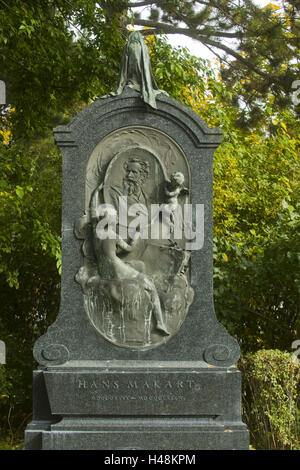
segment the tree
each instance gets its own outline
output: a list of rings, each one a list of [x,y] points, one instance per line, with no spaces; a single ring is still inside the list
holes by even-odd
[[[190,94],[190,104],[210,125],[222,128],[224,132],[223,142],[216,152],[214,158],[214,239],[215,243],[214,264],[214,295],[218,317],[238,340],[244,351],[256,350],[260,348],[274,348],[290,350],[292,342],[299,337],[300,331],[299,300],[300,295],[299,268],[300,220],[298,195],[299,191],[299,122],[290,108],[280,113],[274,111],[272,98],[265,104],[263,126],[246,130],[235,126],[237,110],[225,100],[228,93],[234,96],[236,92],[235,87],[229,92],[222,83],[209,77],[205,94],[197,90],[196,95]]]
[[[0,167],[1,171],[0,188],[0,301],[1,305],[0,338],[5,341],[7,352],[7,364],[0,379],[0,412],[2,424],[12,432],[23,424],[31,410],[31,396],[32,370],[34,366],[32,347],[36,339],[42,334],[49,323],[54,320],[58,311],[60,291],[60,279],[59,275],[60,259],[61,167],[60,157],[50,138],[32,142],[0,142]]]
[[[14,117],[15,135],[17,131],[21,135],[37,129],[39,121],[43,127],[39,132],[52,128],[59,114],[73,103],[84,102],[106,93],[116,81],[121,51],[128,34],[129,24],[143,27],[143,35],[162,34],[182,34],[195,39],[214,52],[219,59],[223,80],[229,86],[241,85],[232,99],[238,110],[236,119],[239,124],[250,127],[262,119],[265,100],[271,95],[278,110],[288,106],[294,107],[294,112],[299,112],[299,107],[292,105],[293,85],[299,74],[299,25],[298,4],[296,0],[285,0],[280,8],[271,3],[265,8],[258,8],[252,0],[229,1],[225,0],[163,0],[157,1],[109,0],[12,0],[8,2],[0,0],[0,78],[7,83],[8,103],[13,103],[16,108]],[[145,19],[145,8],[149,10],[149,15]],[[139,13],[143,7],[143,16]]]
[[[133,10],[133,23],[147,28],[143,34],[163,33],[168,34],[182,34],[197,40],[215,54],[223,64],[222,77],[229,86],[238,83],[242,85],[237,97],[243,98],[244,109],[239,116],[239,122],[245,124],[249,120],[258,122],[261,116],[261,105],[271,92],[274,96],[275,104],[280,108],[293,105],[292,100],[292,84],[297,79],[299,72],[299,34],[300,30],[299,13],[299,3],[295,0],[281,2],[281,7],[270,3],[265,8],[260,8],[251,0],[236,1],[220,0],[179,0],[171,1],[167,0],[153,1],[129,1],[127,5]],[[149,11],[148,18],[143,18],[146,16],[145,9]],[[140,8],[144,7],[142,11],[141,17]]]
[[[125,40],[117,26],[119,22],[118,11],[106,21],[106,12],[93,1],[33,0],[12,0],[8,3],[1,0],[0,5],[0,78],[5,81],[7,90],[7,102],[15,107],[15,111],[11,119],[14,139],[44,135],[56,125],[76,112],[79,106],[98,96],[107,92],[117,78],[121,52]]]
[[[168,54],[168,48],[157,37],[152,47],[153,61],[160,87],[170,87],[170,92],[200,115],[209,126],[221,128],[224,132],[223,141],[214,156],[214,295],[217,317],[238,340],[244,351],[254,351],[260,348],[277,348],[290,351],[292,342],[300,336],[299,299],[300,295],[299,268],[300,220],[298,195],[299,191],[299,122],[291,109],[277,110],[271,95],[264,105],[262,124],[258,127],[243,129],[236,125],[238,110],[230,103],[239,91],[239,83],[228,90],[216,72],[203,61],[194,62],[185,51],[181,60],[187,67],[185,72],[181,70],[182,76],[186,73],[190,81],[180,81],[180,70],[178,56],[172,47],[173,61]],[[173,62],[172,71],[167,69],[163,76],[162,67]],[[163,61],[155,60],[163,54]],[[168,83],[173,82],[173,90]],[[175,82],[180,85],[176,90]]]

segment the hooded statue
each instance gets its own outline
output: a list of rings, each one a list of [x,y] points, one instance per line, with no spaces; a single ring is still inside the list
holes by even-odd
[[[149,52],[147,47],[140,32],[132,32],[129,37],[128,42],[124,48],[121,64],[121,68],[118,83],[114,91],[104,97],[120,95],[123,91],[125,86],[128,86],[140,92],[144,102],[156,109],[156,95],[163,93],[167,94],[164,90],[159,90],[152,72]]]

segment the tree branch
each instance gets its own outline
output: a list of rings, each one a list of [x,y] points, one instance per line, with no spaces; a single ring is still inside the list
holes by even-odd
[[[210,36],[217,37],[231,38],[236,39],[240,39],[240,35],[237,31],[237,33],[217,32],[217,31],[215,32],[210,34]],[[196,30],[199,35],[202,35],[203,30]]]
[[[144,1],[142,2],[128,2],[128,7],[131,8],[141,7],[151,5],[159,3],[156,1]]]
[[[225,45],[213,40],[206,38],[202,37],[202,38],[198,37],[197,39],[204,44],[208,44],[214,47],[218,48],[222,50],[244,64],[245,65],[250,69],[259,75],[263,77],[267,77],[268,75],[255,67],[253,64],[238,53],[232,49]]]
[[[162,29],[167,34],[183,34],[192,38],[197,39],[198,34],[203,37],[206,37],[200,33],[204,32],[201,30],[193,29],[193,33],[191,28],[181,28],[170,25],[166,23],[154,22],[150,20],[136,19],[135,24],[139,26],[151,27],[157,30]],[[237,32],[235,33],[219,32],[214,32],[209,35],[215,37],[220,37],[238,39],[240,38],[240,34]]]
[[[163,7],[159,4],[162,3],[158,0],[159,1],[155,1],[147,0],[149,1],[133,2],[128,2],[128,4],[127,4],[129,8],[134,8],[142,6],[146,6],[155,4],[157,7],[161,8]],[[207,2],[202,0],[203,1],[197,1],[197,3],[208,6],[210,6],[210,2],[208,0]]]
[[[152,28],[158,35],[160,30],[165,33],[168,34],[183,34],[191,37],[191,35],[188,28],[181,28],[172,26],[165,23],[154,22],[150,20],[135,19],[134,25],[143,26],[151,28]],[[147,34],[149,30],[146,30],[142,33]]]
[[[157,34],[165,33],[166,34],[182,34],[186,36],[199,41],[205,45],[207,44],[222,50],[236,59],[245,65],[250,69],[259,75],[263,77],[270,76],[263,72],[258,69],[249,61],[243,57],[237,52],[225,45],[206,36],[202,35],[196,30],[192,31],[187,28],[182,28],[176,27],[162,23],[157,23],[150,20],[145,20],[137,19],[135,22],[136,25],[143,26],[147,26],[152,29],[143,31],[143,34],[146,35],[153,34],[153,32]]]
[[[205,48],[206,46],[208,50],[217,57],[220,61],[221,62],[226,62],[230,67],[230,63],[225,59],[221,57],[218,53],[214,51],[212,47],[211,48],[208,44],[204,44]]]

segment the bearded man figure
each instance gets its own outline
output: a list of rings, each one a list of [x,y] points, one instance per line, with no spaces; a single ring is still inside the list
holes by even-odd
[[[109,192],[110,199],[116,210],[119,212],[119,198],[126,196],[128,209],[132,204],[142,204],[148,211],[149,197],[143,189],[143,185],[149,176],[149,163],[140,159],[137,157],[132,157],[124,163],[125,175],[123,179],[122,186],[111,186]]]

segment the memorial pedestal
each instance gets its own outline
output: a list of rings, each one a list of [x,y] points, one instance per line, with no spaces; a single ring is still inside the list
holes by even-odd
[[[62,450],[74,450],[78,449],[93,450],[97,449],[112,450],[164,450],[244,449],[248,447],[248,432],[241,420],[241,373],[234,367],[225,367],[209,366],[203,362],[179,363],[155,363],[112,361],[96,364],[86,363],[66,364],[60,367],[48,367],[35,373],[35,391],[38,395],[32,422],[27,428],[25,436],[25,445],[27,449]],[[41,407],[41,393],[44,398]]]

